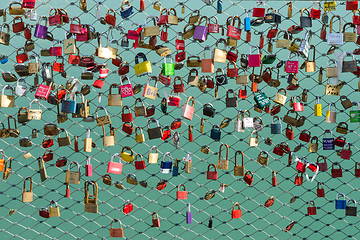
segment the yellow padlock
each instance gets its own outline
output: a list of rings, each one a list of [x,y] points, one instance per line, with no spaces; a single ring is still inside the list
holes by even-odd
[[[319,96],[315,97],[318,99],[316,100],[317,102],[314,107],[315,116],[322,116],[322,106],[319,101]]]
[[[141,76],[152,73],[152,70],[150,61],[148,61],[144,53],[138,53],[135,57],[135,64],[134,68],[136,76],[140,77]],[[139,58],[140,56],[143,60],[143,62],[139,63],[138,57]]]

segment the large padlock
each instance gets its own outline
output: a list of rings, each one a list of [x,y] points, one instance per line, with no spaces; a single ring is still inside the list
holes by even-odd
[[[138,53],[135,57],[135,65],[134,67],[136,76],[140,77],[141,76],[152,73],[152,70],[150,61],[148,61],[144,53]],[[143,60],[143,62],[139,63],[138,57],[139,58],[140,56]]]
[[[75,161],[71,161],[68,166],[68,170],[66,172],[65,183],[72,184],[80,184],[80,167],[79,163]],[[77,167],[77,171],[71,171],[70,169],[72,164],[75,164]]]
[[[121,5],[121,12],[120,10],[121,17],[125,19],[129,17],[134,13],[134,9],[132,5],[126,0],[127,1],[123,1]],[[125,7],[124,5],[126,4],[127,6]]]
[[[238,105],[237,99],[235,93],[232,89],[229,89],[226,93],[226,107],[237,107]],[[233,95],[234,96],[229,96],[229,93],[232,93]]]
[[[222,63],[226,63],[226,58],[227,54],[226,47],[226,40],[222,38],[221,38],[217,40],[214,51],[213,57],[213,61],[216,62]],[[218,46],[219,43],[223,43],[224,44],[224,48],[223,49],[219,49]]]
[[[111,124],[111,120],[109,115],[105,107],[101,106],[98,106],[95,111],[96,117],[97,126],[104,126],[110,124]],[[105,115],[99,117],[98,112],[99,109],[103,109],[105,111]]]
[[[85,205],[85,212],[94,213],[98,213],[98,206],[97,202],[98,196],[97,198],[98,192],[98,186],[96,182],[92,180],[85,182],[85,197],[84,201]],[[93,189],[93,194],[90,195],[89,190],[90,185],[92,185]],[[90,197],[91,195],[92,197],[92,198]]]
[[[343,35],[341,27],[342,25],[342,21],[340,16],[339,15],[335,15],[331,17],[330,22],[330,32],[329,32],[327,37],[327,41],[329,45],[342,45],[343,43]],[[339,32],[335,33],[333,33],[333,20],[334,18],[338,18],[339,22]]]
[[[300,26],[303,27],[312,27],[312,20],[311,15],[308,9],[306,8],[302,8],[301,11],[300,22]],[[306,11],[308,16],[302,16],[304,15],[304,11]]]
[[[156,36],[160,35],[160,33],[159,26],[157,26],[156,19],[154,16],[148,16],[148,18],[147,16],[145,20],[144,31],[144,36],[147,37]],[[153,20],[154,26],[147,26],[147,22],[149,18]]]

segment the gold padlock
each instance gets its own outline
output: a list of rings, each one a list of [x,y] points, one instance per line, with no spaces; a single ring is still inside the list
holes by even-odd
[[[156,146],[152,146],[149,151],[148,158],[148,163],[157,163],[158,161],[158,148]],[[156,152],[154,153],[152,152],[155,148]]]
[[[58,205],[56,201],[55,200],[51,200],[49,210],[50,217],[60,217],[60,210]],[[55,207],[52,206],[52,204],[55,204]]]
[[[68,170],[66,172],[65,183],[78,184],[80,184],[80,167],[79,163],[75,161],[71,161],[68,166]],[[73,164],[77,165],[77,172],[73,171],[70,171],[71,165]]]
[[[258,146],[258,133],[255,129],[254,131],[253,130],[249,139],[249,145],[250,147],[254,147]],[[253,137],[254,132],[256,134],[256,137]]]
[[[236,151],[235,154],[235,158],[234,175],[237,176],[244,176],[245,174],[244,157],[244,155],[242,151]],[[237,155],[240,154],[242,155],[242,163],[241,165],[237,165]]]
[[[33,200],[32,184],[33,182],[32,183],[32,178],[30,177],[26,177],[23,182],[23,187],[22,202],[32,202]],[[27,179],[31,180],[30,181],[30,191],[26,191],[25,188],[25,184]]]
[[[316,153],[318,150],[318,138],[315,136],[314,135],[311,139],[310,143],[309,141],[309,146],[308,151],[314,153]]]
[[[41,180],[42,182],[46,180],[47,178],[47,174],[44,161],[40,156],[37,160],[38,160],[39,169],[40,173]]]
[[[257,159],[257,161],[259,164],[267,166],[268,164],[269,159],[268,154],[266,151],[261,151],[258,156]]]
[[[90,181],[86,181],[85,184],[85,196],[84,200],[85,206],[85,212],[94,213],[98,213],[98,206],[97,202],[98,192],[98,186],[96,182],[92,180]],[[94,194],[90,195],[89,190],[89,186],[92,185],[93,187],[93,193]],[[90,197],[91,195],[92,197],[92,198]]]
[[[229,161],[229,150],[230,146],[226,144],[221,144],[219,150],[219,156],[217,168],[220,169],[228,170],[226,169],[228,169]],[[225,159],[221,159],[221,155],[222,151],[221,151],[222,146],[226,147],[226,157]]]
[[[105,129],[104,125],[103,127],[102,125],[103,131],[103,146],[114,146],[115,144],[115,140],[114,131],[113,132],[110,124],[110,136],[106,136]]]
[[[145,141],[145,138],[143,133],[143,129],[140,127],[136,127],[135,130],[135,139],[137,143],[141,143]],[[138,130],[140,130],[140,133],[138,133]]]
[[[84,140],[84,152],[91,152],[92,150],[92,138],[90,136],[91,131],[89,127],[87,130],[87,135],[85,139]]]
[[[71,141],[69,136],[66,130],[62,128],[61,127],[58,139],[58,143],[59,147],[71,145]],[[64,131],[66,135],[65,137],[60,137],[60,133],[63,131]]]

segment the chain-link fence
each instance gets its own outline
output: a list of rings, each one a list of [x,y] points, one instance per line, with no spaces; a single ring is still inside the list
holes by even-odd
[[[358,48],[356,43],[346,42],[331,54],[327,54],[330,47],[327,42],[320,39],[321,19],[313,19],[311,43],[315,48],[316,72],[306,72],[302,68],[297,75],[300,88],[288,92],[286,103],[277,115],[282,119],[289,109],[290,96],[301,96],[305,88],[308,92],[307,101],[299,115],[307,117],[302,127],[294,128],[294,140],[288,140],[285,135],[286,123],[282,123],[282,135],[271,134],[270,127],[273,117],[268,113],[254,111],[254,101],[250,82],[247,86],[247,99],[237,99],[238,107],[226,108],[226,91],[233,88],[237,96],[241,86],[229,77],[229,83],[218,87],[218,95],[216,99],[214,89],[209,88],[203,93],[196,87],[186,85],[190,69],[185,65],[174,73],[183,79],[186,91],[180,94],[182,106],[190,95],[195,97],[195,112],[192,121],[183,119],[181,128],[175,130],[180,134],[179,148],[175,148],[172,139],[176,131],[171,131],[172,137],[165,141],[159,139],[149,140],[147,133],[147,117],[134,117],[134,127],[143,127],[146,142],[136,143],[135,134],[127,135],[122,129],[121,106],[107,106],[108,91],[111,84],[121,82],[117,67],[109,60],[95,58],[96,63],[107,63],[110,73],[101,89],[93,88],[85,97],[90,103],[90,112],[93,116],[97,106],[106,106],[115,130],[115,146],[103,147],[103,130],[93,122],[85,122],[68,114],[68,120],[58,126],[67,130],[72,142],[70,146],[58,147],[56,135],[53,148],[54,160],[45,163],[48,178],[41,182],[37,158],[42,156],[45,150],[42,146],[44,135],[43,128],[45,123],[57,121],[57,107],[41,100],[42,119],[30,121],[23,125],[18,123],[19,136],[0,139],[6,158],[13,157],[11,176],[1,183],[1,235],[7,238],[40,239],[44,238],[63,239],[67,238],[90,239],[109,237],[110,222],[114,218],[120,218],[126,239],[161,239],[170,238],[193,239],[287,238],[356,238],[360,235],[358,229],[359,217],[345,216],[345,210],[335,210],[336,193],[343,192],[348,199],[359,200],[354,166],[358,156],[358,124],[349,122],[349,109],[345,111],[338,96],[325,96],[326,74],[319,83],[319,72],[321,67],[325,69],[329,59],[336,58],[341,51],[351,52]],[[148,76],[137,77],[134,72],[135,55],[142,51],[151,63],[153,71],[151,75],[158,76],[161,71],[163,60],[154,50],[131,47],[134,41],[130,40],[129,47],[120,46],[121,41],[129,29],[137,30],[132,23],[144,24],[146,16],[159,16],[161,12],[154,9],[154,1],[145,0],[145,11],[139,11],[140,1],[130,1],[135,11],[127,20],[120,17],[121,2],[113,0],[87,1],[87,11],[80,10],[78,1],[56,1],[36,0],[36,17],[48,16],[51,8],[65,9],[70,17],[79,17],[82,24],[90,24],[99,32],[108,32],[111,39],[119,40],[119,54],[130,66],[129,76],[133,85],[140,84],[144,89]],[[213,50],[219,38],[227,38],[226,29],[221,33],[228,17],[239,15],[242,29],[246,8],[251,11],[256,6],[254,1],[222,1],[222,14],[217,13],[217,2],[208,5],[201,1],[182,1],[168,0],[161,3],[162,8],[174,8],[180,21],[178,25],[167,25],[168,41],[164,42],[157,36],[157,44],[170,47],[173,59],[176,53],[175,44],[178,32],[183,32],[193,10],[199,9],[201,16],[216,16],[221,27],[219,34],[209,33],[205,42],[186,40],[186,56],[199,56],[202,60],[204,47],[209,45]],[[266,41],[262,50],[263,57],[270,55],[269,44],[273,43],[274,64],[263,64],[262,71],[267,67],[272,68],[272,80],[278,78],[282,84],[276,88],[270,86],[263,81],[257,85],[271,100],[280,88],[287,88],[288,75],[282,67],[275,69],[277,64],[288,59],[289,49],[276,47],[276,37],[269,41],[267,35],[273,24],[265,23],[259,26],[251,26],[251,42],[245,42],[246,31],[242,30],[241,39],[237,43],[238,56],[249,54],[251,45],[259,45],[261,33]],[[162,127],[169,126],[177,118],[181,118],[182,107],[168,106],[165,115],[161,109],[161,99],[171,94],[174,75],[170,87],[157,83],[159,96],[154,100],[141,97],[142,90],[132,97],[123,98],[123,106],[128,105],[134,114],[135,98],[142,98],[146,107],[155,105],[155,117]],[[108,162],[114,153],[120,153],[125,145],[131,147],[135,153],[143,154],[147,169],[135,170],[134,163],[125,163],[121,175],[112,174],[112,185],[103,184],[102,176],[106,174]],[[346,141],[351,143],[352,156],[349,161],[340,158],[341,147],[331,151],[322,150],[323,131],[330,128],[336,137],[342,135],[334,131],[341,120],[349,124],[349,133],[345,135]],[[286,1],[265,1],[265,8],[275,8],[282,19],[277,29],[286,30],[293,25],[299,25],[302,8],[318,8],[314,1],[293,1],[293,17],[287,18],[288,6]],[[319,172],[314,182],[306,181],[298,186],[294,184],[296,173],[295,155],[299,157],[306,156],[309,162],[315,163],[319,155],[325,156],[328,166],[327,172]],[[251,111],[251,117],[261,117],[264,129],[258,132],[259,142],[257,147],[248,147],[253,128],[248,128],[243,132],[234,131],[237,114],[239,109]],[[1,108],[2,116],[1,120],[6,128],[8,115],[17,116],[20,106],[28,107],[35,94],[34,75],[25,77],[27,89],[26,96],[16,96],[14,108]],[[57,168],[55,163],[60,156],[65,156],[69,161],[78,161],[81,166],[81,185],[70,184],[70,198],[65,197],[66,190],[65,177],[67,166]],[[26,41],[23,32],[13,34],[11,30],[10,46],[1,45],[1,54],[8,56],[9,62],[0,66],[2,71],[10,71],[14,73],[17,51]],[[228,170],[218,170],[218,180],[206,180],[206,172],[210,163],[217,165],[219,148],[222,143],[230,145]],[[84,212],[84,183],[88,180],[98,181],[98,214]],[[249,186],[242,178],[233,174],[235,153],[238,149],[244,153],[245,168],[254,174],[253,184]],[[341,93],[354,102],[358,99],[358,79],[353,73],[342,73],[340,79],[346,83],[341,89]],[[178,176],[160,173],[160,164],[166,152],[170,152],[173,164],[176,158],[180,159]],[[69,64],[65,55],[65,71],[69,77],[73,76],[80,79],[79,90],[84,84],[92,85],[99,73],[94,73],[94,78],[91,82],[80,78],[85,68]],[[306,129],[319,138],[319,149],[317,153],[309,153],[307,144],[299,139],[300,132]],[[337,10],[328,13],[329,18],[336,14],[341,16],[343,25],[352,21],[353,12],[345,10],[345,1],[337,1]],[[38,213],[41,207],[48,207],[52,199],[60,206],[60,217],[42,218]],[[23,181],[28,176],[32,176],[34,200],[28,203],[22,203]],[[98,46],[96,39],[86,42],[76,42],[80,56],[92,55]],[[273,153],[274,146],[285,141],[294,152],[292,164],[288,166],[288,153],[281,157]],[[222,128],[220,141],[214,141],[210,136],[212,125],[221,123],[226,116],[230,118],[230,125]],[[99,17],[104,17],[108,9],[115,9],[118,27],[113,28],[101,23]],[[65,32],[70,30],[68,24],[48,28],[55,39],[63,41]],[[325,115],[331,101],[335,103],[338,123],[325,123]],[[34,52],[39,55],[42,49],[47,49],[53,45],[51,41],[32,37],[35,43]],[[83,152],[83,143],[86,136],[87,128],[91,128],[91,138],[95,145],[90,153]],[[158,149],[159,157],[158,164],[147,164],[149,149],[155,145]],[[175,200],[178,184],[184,184],[188,193],[188,200]],[[340,162],[344,175],[340,178],[332,178],[331,169],[334,162]],[[202,115],[204,103],[212,103],[216,113],[213,118]],[[241,203],[242,217],[238,219],[231,219],[232,207],[235,202]],[[147,181],[147,187],[127,183],[126,176],[130,173],[135,174],[138,181]],[[263,166],[256,161],[261,150],[269,152],[269,165]],[[183,168],[188,151],[192,153],[192,173],[186,173]],[[93,176],[88,178],[84,175],[87,156],[91,156]],[[7,10],[6,21],[11,27],[15,15],[10,15],[8,2],[1,2],[0,7]],[[67,79],[54,71],[55,90],[61,84],[65,86]],[[307,216],[308,203],[311,199],[316,203],[317,215]],[[19,147],[20,137],[30,137],[32,144],[30,148]],[[317,95],[322,106],[322,116],[313,116]],[[134,210],[128,214],[123,214],[123,207],[126,200],[132,201]],[[161,228],[152,227],[152,212],[158,212]],[[192,223],[186,224],[187,203],[191,203]],[[317,197],[317,182],[323,183],[325,197]],[[273,206],[267,208],[263,205],[270,196],[276,197]],[[37,21],[23,18],[24,22],[30,24],[33,35]],[[155,187],[164,178],[167,182],[166,188],[160,191]],[[205,193],[215,189],[215,197],[205,201]],[[53,62],[55,57],[40,56],[41,62]],[[277,186],[272,185],[272,172],[277,171]],[[74,136],[78,136],[79,152],[74,151]],[[227,64],[215,63],[215,69],[220,68],[226,72]],[[188,139],[188,126],[192,126],[193,142]],[[201,68],[197,68],[200,76],[215,76],[215,73],[201,73]],[[289,232],[283,230],[293,221],[297,222]],[[292,38],[304,38],[306,28]],[[115,181],[121,181],[125,189],[115,188]],[[202,153],[201,148],[205,145],[209,146],[209,154]],[[38,129],[38,138],[32,138],[32,129]],[[203,135],[200,127],[201,117],[205,119]],[[224,192],[218,191],[221,184],[228,184]],[[269,136],[272,141],[269,146],[264,142]],[[33,156],[25,160],[23,155],[29,153]],[[334,22],[334,31],[337,31],[338,21]],[[306,60],[300,56],[299,66]],[[8,215],[11,209],[17,210],[13,215]],[[259,74],[261,68],[255,68],[255,74]],[[249,68],[245,71],[250,75],[253,68]],[[210,216],[213,223],[209,229]],[[43,80],[39,73],[39,84]],[[240,59],[236,65],[240,69]],[[330,31],[328,22],[326,32]]]

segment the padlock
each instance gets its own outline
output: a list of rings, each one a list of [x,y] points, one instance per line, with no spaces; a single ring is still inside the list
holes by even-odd
[[[226,61],[227,51],[225,50],[226,48],[226,43],[225,39],[221,38],[217,40],[215,47],[213,56],[213,60],[214,62],[225,63]],[[219,43],[223,43],[224,44],[224,48],[223,49],[219,49],[218,46]]]
[[[258,145],[258,132],[256,130],[252,131],[252,132],[249,139],[249,146],[252,147],[257,147]],[[256,135],[256,137],[253,137],[254,132]]]
[[[235,158],[234,175],[237,176],[244,176],[245,174],[244,156],[244,155],[242,151],[236,151],[235,154]],[[240,154],[242,155],[242,163],[241,165],[237,165],[237,155]]]
[[[257,162],[261,165],[263,165],[267,166],[268,164],[269,159],[268,152],[266,151],[261,151],[258,156],[257,158]]]
[[[303,173],[301,173],[300,177],[299,174],[301,172],[297,172],[297,175],[295,177],[294,184],[297,185],[302,185],[303,183]]]
[[[300,22],[300,26],[303,27],[312,27],[312,18],[320,18],[321,12],[320,15],[316,15],[316,17],[313,17],[314,15],[314,10],[312,9],[311,8],[311,12],[310,14],[309,10],[306,8],[302,8],[301,11]],[[308,16],[302,16],[304,15],[304,11],[306,11]],[[311,13],[313,13],[312,15]]]
[[[352,151],[350,150],[351,146],[348,142],[344,145],[344,147],[341,152],[341,158],[344,159],[349,160],[352,154]]]
[[[349,130],[348,128],[348,124],[345,122],[340,122],[337,127],[336,130],[336,132],[343,134],[347,134]]]
[[[308,202],[308,205],[307,212],[309,216],[312,215],[316,215],[317,213],[315,204],[316,203],[312,200]],[[311,205],[312,202],[312,207]]]
[[[52,217],[60,217],[60,210],[58,205],[56,201],[55,200],[51,200],[50,202],[49,211],[49,216]],[[54,204],[55,204],[55,207],[51,206]]]
[[[353,102],[353,106],[351,107],[350,114],[350,123],[359,122],[360,122],[360,104],[357,102]],[[358,109],[356,110],[353,109],[353,108],[356,104],[358,105]]]
[[[247,171],[244,176],[244,178],[243,178],[246,183],[250,186],[252,185],[253,181],[253,173],[251,171]]]
[[[120,13],[122,18],[125,19],[129,17],[134,13],[134,9],[132,5],[126,0],[127,1],[123,1],[121,5],[121,9]],[[125,3],[128,6],[124,7]]]
[[[355,200],[354,199],[351,199],[347,202],[346,206],[345,215],[348,216],[357,216],[357,208],[356,204],[357,204]],[[352,203],[354,203],[354,206],[348,206]]]
[[[85,196],[84,200],[85,208],[85,212],[94,213],[98,213],[98,206],[97,202],[98,196],[98,186],[96,182],[92,180],[85,182]],[[90,195],[89,190],[90,185],[92,185],[93,189],[93,194]],[[89,197],[92,196],[92,198]]]
[[[85,172],[85,176],[90,177],[94,176],[93,175],[93,167],[91,163],[91,157],[89,156],[88,155],[86,159]]]
[[[311,134],[311,132],[310,131],[305,129],[305,130],[302,131],[299,136],[299,140],[306,142],[310,142]]]
[[[121,163],[121,158],[119,153],[114,153],[116,154],[113,154],[109,162],[108,163],[107,169],[107,173],[120,174],[122,173],[123,165],[123,163]],[[119,162],[114,162],[114,157],[118,157],[119,158]]]
[[[75,161],[71,161],[68,166],[68,170],[66,172],[65,183],[72,184],[80,184],[80,167],[79,163]],[[77,171],[71,171],[70,169],[72,164],[78,165],[77,166]]]
[[[147,133],[148,131],[149,140],[159,138],[163,137],[162,136],[162,130],[157,119],[155,118],[151,118],[147,120],[147,124],[148,128]],[[152,122],[156,122],[157,126],[154,128],[150,128],[150,123]]]
[[[346,209],[346,198],[345,194],[341,193],[337,193],[335,201],[335,209]],[[339,196],[343,196],[343,199],[339,199]]]
[[[357,37],[356,28],[355,24],[348,22],[350,23],[346,23],[343,28],[343,41],[346,42],[356,42]],[[353,32],[345,32],[345,30],[347,26],[350,26],[353,30]]]
[[[271,126],[271,134],[282,134],[282,128],[281,119],[277,116],[273,116]],[[275,123],[275,119],[279,120],[278,121],[278,123]]]
[[[23,182],[23,189],[22,198],[22,202],[26,203],[27,202],[31,202],[33,201],[33,197],[32,184],[33,182],[31,177],[26,177]],[[30,180],[30,190],[28,191],[26,191],[25,186],[26,180],[30,179],[28,180]]]
[[[41,207],[39,211],[39,216],[43,217],[44,218],[50,218],[50,214],[47,208],[43,207]]]
[[[309,144],[309,146],[308,151],[311,152],[317,152],[318,150],[318,138],[315,136],[313,136],[310,141]]]
[[[152,215],[152,227],[160,227],[160,220],[158,214],[155,212],[153,212]]]
[[[58,138],[58,145],[59,147],[71,145],[71,141],[67,131],[65,129],[61,128],[60,131]],[[65,132],[66,136],[64,137],[60,137],[60,134],[62,131]]]
[[[163,161],[161,161],[160,170],[161,173],[165,173],[166,174],[171,172],[172,164],[171,160],[171,156],[170,152],[166,152],[163,157]],[[168,156],[168,161],[165,161],[166,156]]]
[[[124,237],[124,233],[121,222],[119,219],[115,218],[111,221],[110,228],[110,237]],[[113,228],[113,222],[119,222],[120,226],[120,228]]]
[[[235,204],[234,202],[232,213],[232,219],[239,218],[241,218],[242,214],[241,213],[240,204],[236,202]],[[235,209],[235,207],[236,206],[239,208]]]
[[[261,62],[260,51],[258,47],[256,46],[250,46],[250,53],[248,57],[249,61],[248,59],[249,62],[248,66],[251,67],[259,67],[261,66]],[[253,47],[257,49],[257,53],[256,54],[252,54],[252,49]]]
[[[327,41],[329,45],[342,45],[343,43],[343,35],[341,27],[342,23],[341,18],[339,15],[335,15],[331,17],[330,22],[330,32],[329,32],[327,37]],[[338,18],[339,22],[339,32],[337,33],[333,33],[333,20],[334,18]]]
[[[135,139],[137,143],[141,143],[145,141],[145,139],[142,128],[140,127],[136,127],[135,130]],[[140,130],[140,133],[138,133],[138,130]]]
[[[217,168],[215,164],[209,164],[208,169],[206,175],[208,180],[217,180],[218,176]],[[214,169],[214,171],[210,171],[210,167],[213,167]]]
[[[331,172],[331,176],[334,178],[342,177],[343,176],[342,171],[342,170],[341,166],[339,162],[334,162],[332,166]],[[336,168],[333,167],[335,166],[337,165],[340,167],[336,169]]]
[[[326,122],[329,123],[336,123],[336,115],[337,115],[335,107],[335,103],[331,101],[329,105],[329,108],[326,114]],[[331,110],[331,106],[333,105],[333,107]]]
[[[144,162],[143,157],[141,154],[137,154],[136,153],[134,162],[135,164],[135,169],[137,170],[141,170],[146,169],[145,160]],[[141,159],[141,160],[138,161],[137,159],[139,155]]]

